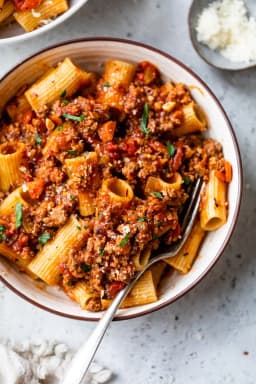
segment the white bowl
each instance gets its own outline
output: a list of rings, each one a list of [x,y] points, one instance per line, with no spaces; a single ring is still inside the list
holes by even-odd
[[[6,45],[12,43],[18,43],[42,34],[48,31],[65,21],[81,8],[88,0],[69,0],[69,8],[67,11],[53,19],[49,24],[43,25],[39,28],[31,32],[25,32],[23,28],[15,21],[5,26],[0,28],[0,45]]]
[[[175,301],[191,289],[202,279],[218,260],[229,240],[234,229],[240,207],[242,184],[242,171],[240,155],[234,132],[224,111],[217,99],[199,77],[183,64],[166,54],[148,46],[134,42],[115,39],[97,38],[78,40],[67,42],[40,52],[24,61],[9,72],[2,80],[0,84],[0,111],[5,103],[17,92],[20,87],[29,82],[33,82],[49,67],[69,56],[74,59],[77,64],[88,70],[100,71],[106,61],[112,58],[137,62],[144,60],[150,61],[158,66],[164,79],[171,79],[176,82],[182,82],[191,88],[191,93],[207,114],[209,123],[209,135],[223,144],[224,156],[231,162],[233,169],[233,178],[228,190],[229,212],[227,223],[223,227],[216,231],[208,234],[201,248],[200,253],[191,271],[186,275],[182,276],[175,273],[170,279],[166,279],[157,302],[151,304],[119,310],[116,319],[120,320],[139,316],[154,311]],[[51,312],[68,317],[85,320],[95,320],[99,319],[99,314],[81,310],[77,304],[73,302],[59,289],[50,287],[43,289],[28,276],[17,272],[6,260],[0,259],[0,279],[15,292],[32,303]]]

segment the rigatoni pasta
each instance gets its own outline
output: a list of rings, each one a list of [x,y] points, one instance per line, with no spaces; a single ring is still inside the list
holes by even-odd
[[[63,62],[58,65],[56,69],[50,69],[48,73],[41,78],[35,83],[25,92],[25,96],[27,99],[33,110],[38,112],[43,105],[48,105],[57,99],[63,94],[68,97],[72,96],[79,88],[88,84],[90,80],[90,76],[79,68],[67,57]]]
[[[4,22],[13,14],[14,10],[15,9],[13,4],[11,0],[8,0],[4,2],[0,8],[0,25]]]
[[[18,23],[26,32],[30,32],[50,22],[59,15],[67,11],[69,7],[67,0],[22,0],[24,1],[16,0],[7,0],[9,1],[0,0],[0,27],[9,20],[14,18]]]
[[[232,178],[232,167],[224,157],[220,143],[201,134],[207,127],[207,119],[184,84],[162,83],[160,73],[153,64],[146,62],[135,64],[112,59],[106,65],[102,75],[88,72],[78,67],[71,58],[65,58],[62,62],[51,68],[33,84],[22,90],[6,106],[8,117],[1,122],[0,139],[0,254],[35,279],[39,279],[50,285],[57,285],[84,310],[97,311],[105,309],[119,292],[146,266],[154,253],[159,251],[162,244],[168,249],[182,236],[181,227],[182,216],[195,181],[200,177],[204,178],[205,186],[202,196],[198,218],[186,243],[176,256],[154,265],[145,272],[123,303],[122,307],[148,304],[158,300],[162,277],[170,275],[170,271],[175,270],[182,274],[189,272],[196,260],[200,246],[207,232],[225,224],[228,215],[227,188]]]

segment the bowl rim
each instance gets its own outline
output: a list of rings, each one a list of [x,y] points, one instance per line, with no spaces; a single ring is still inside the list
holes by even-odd
[[[102,37],[95,37],[91,38],[81,38],[68,40],[60,43],[57,43],[41,50],[31,55],[17,64],[5,73],[5,74],[0,80],[1,82],[19,67],[28,61],[41,54],[56,48],[76,43],[81,43],[105,41],[116,43],[121,43],[125,45],[131,45],[147,49],[164,57],[186,70],[191,75],[196,78],[209,93],[215,102],[223,116],[223,117],[230,132],[237,159],[238,173],[238,198],[235,205],[234,216],[227,234],[218,252],[215,257],[205,270],[193,281],[189,287],[185,289],[180,293],[162,303],[156,304],[154,308],[146,309],[138,313],[123,315],[118,315],[114,317],[114,321],[126,320],[136,318],[156,311],[167,306],[172,303],[181,298],[199,284],[215,265],[223,253],[234,231],[238,219],[242,198],[243,176],[242,162],[241,155],[234,129],[226,113],[219,100],[204,81],[192,70],[179,60],[157,48],[144,43],[122,38]],[[0,279],[9,289],[28,302],[42,309],[59,316],[76,320],[85,321],[98,321],[102,316],[95,317],[93,318],[85,316],[73,315],[50,308],[45,305],[41,304],[18,290],[1,275],[0,274]]]
[[[187,22],[189,35],[190,40],[195,51],[202,60],[213,68],[227,72],[241,72],[252,69],[256,67],[256,63],[248,64],[243,66],[239,68],[226,67],[222,67],[215,64],[209,60],[203,55],[198,47],[200,43],[197,44],[196,38],[194,35],[194,28],[192,24],[192,14],[194,9],[195,1],[192,1],[190,5],[187,18]]]
[[[0,38],[0,47],[5,45],[6,44],[13,44],[22,42],[34,37],[38,36],[45,32],[49,31],[53,28],[57,26],[66,20],[79,10],[80,8],[88,2],[88,0],[79,0],[76,4],[72,6],[66,11],[58,16],[49,23],[38,28],[30,32],[28,32],[24,31],[23,33],[16,36],[6,37]]]

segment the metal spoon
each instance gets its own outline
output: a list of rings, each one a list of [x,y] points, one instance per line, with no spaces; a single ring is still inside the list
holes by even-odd
[[[202,43],[198,42],[197,37],[196,27],[198,22],[198,18],[204,8],[208,7],[214,0],[193,0],[190,7],[188,18],[188,22],[190,37],[193,46],[196,51],[202,59],[212,66],[219,69],[233,71],[238,71],[248,69],[256,66],[256,61],[250,62],[234,62],[230,61],[224,57],[216,51],[212,50]],[[246,6],[248,10],[248,13],[256,18],[256,0],[246,0]]]

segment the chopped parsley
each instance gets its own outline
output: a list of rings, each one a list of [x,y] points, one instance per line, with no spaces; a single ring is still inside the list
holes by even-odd
[[[101,247],[99,251],[99,255],[102,256],[103,256],[105,249],[104,247]]]
[[[80,122],[84,121],[85,117],[85,115],[83,114],[79,115],[81,116],[77,116],[70,114],[63,114],[62,116],[63,118],[71,120]]]
[[[104,91],[108,89],[110,86],[111,85],[107,82],[103,84],[103,89]]]
[[[153,192],[152,192],[154,196],[161,200],[163,199],[163,196],[161,192],[155,191]]]
[[[126,233],[126,234],[119,244],[118,245],[122,247],[123,246],[127,245],[129,238],[129,233]]]
[[[143,114],[142,115],[140,128],[142,132],[143,132],[147,135],[149,135],[149,131],[150,132],[147,126],[148,124],[149,105],[147,102],[144,106],[143,110]]]
[[[15,224],[16,228],[17,228],[21,227],[22,223],[23,211],[23,207],[22,203],[17,203],[15,207],[15,221],[16,219]]]
[[[67,105],[71,102],[69,100],[66,99],[62,100],[62,102],[63,104]]]
[[[159,221],[154,225],[159,228],[163,223],[163,221]]]
[[[62,131],[63,127],[63,125],[59,125],[57,128],[57,131]]]
[[[91,265],[84,263],[83,262],[80,266],[83,272],[87,272],[91,271],[92,267]]]
[[[36,145],[40,146],[42,143],[42,141],[39,134],[38,134],[36,131],[35,136]]]
[[[169,158],[171,158],[175,155],[176,151],[175,147],[169,142],[167,142],[167,145],[166,143]]]
[[[0,244],[3,240],[7,240],[7,236],[3,233],[7,230],[6,229],[4,225],[0,225]]]
[[[46,232],[42,234],[39,238],[40,239],[38,239],[41,244],[46,244],[51,237],[50,233]]]
[[[88,223],[87,225],[86,223],[84,226],[84,229],[88,229],[89,227]]]
[[[185,185],[188,186],[191,182],[191,180],[189,176],[184,176],[183,179]]]
[[[147,222],[148,220],[149,219],[145,216],[141,217],[140,216],[137,220],[137,222]]]
[[[68,152],[67,153],[71,155],[77,156],[78,154],[79,153],[75,150],[71,149],[66,151]]]
[[[79,230],[81,230],[81,226],[77,225],[76,228]]]
[[[71,193],[70,198],[72,201],[73,202],[75,203],[76,201],[76,199],[74,195],[72,194]]]
[[[61,97],[65,97],[67,93],[66,89],[64,89],[60,96]]]
[[[75,283],[74,282],[71,278],[67,283],[68,286],[70,287],[74,286]]]

